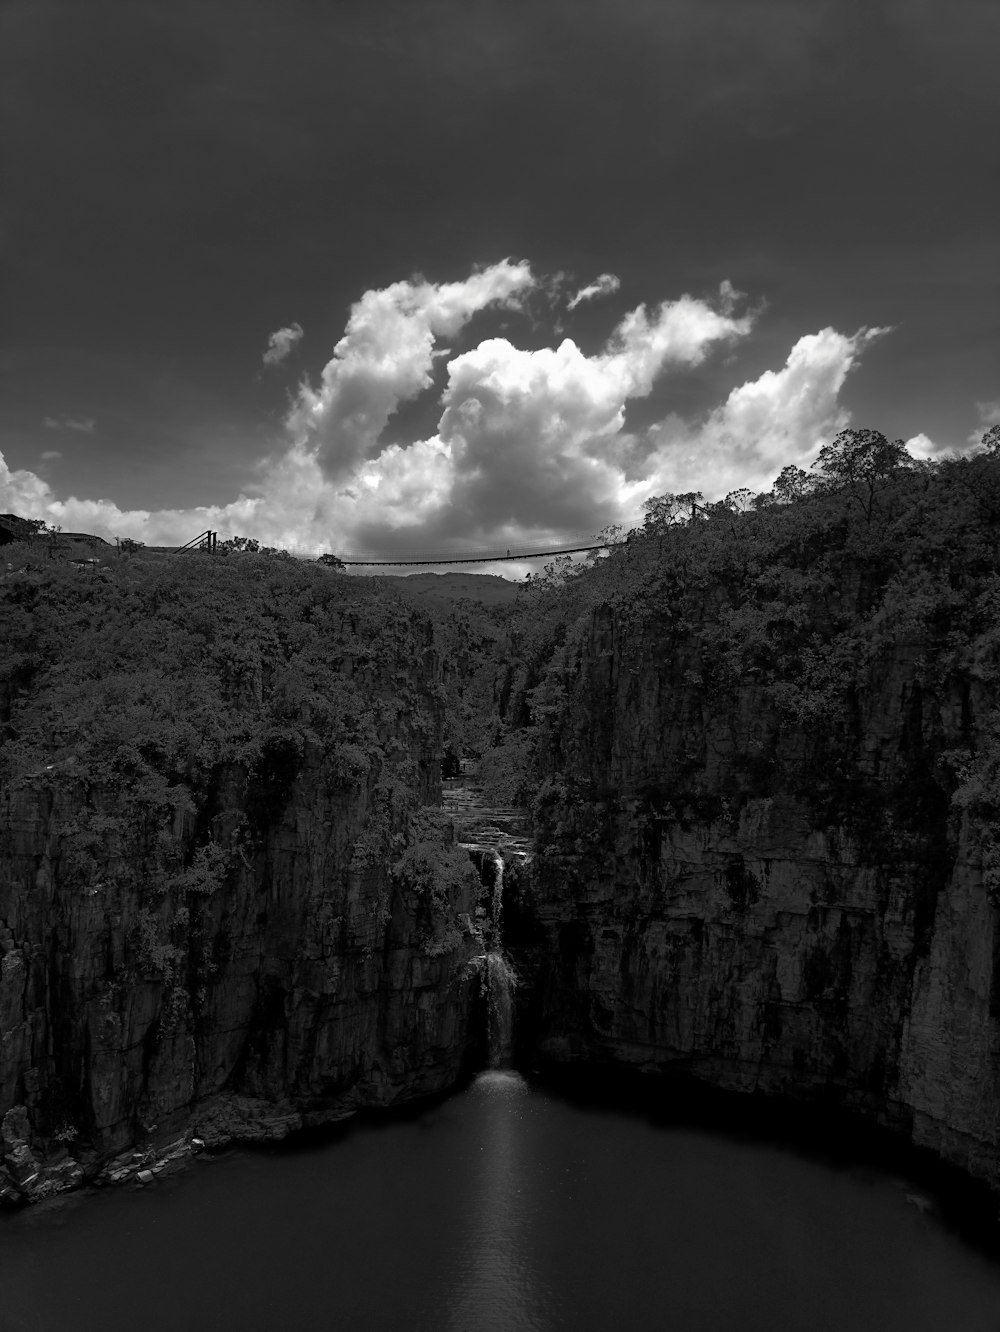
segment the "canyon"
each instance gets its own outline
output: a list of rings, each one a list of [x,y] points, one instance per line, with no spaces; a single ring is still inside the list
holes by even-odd
[[[979,810],[949,799],[935,778],[941,754],[956,751],[996,724],[996,697],[974,680],[934,694],[926,688],[926,667],[914,645],[896,645],[872,663],[846,736],[783,723],[759,686],[745,681],[729,696],[707,700],[695,676],[697,644],[631,631],[607,611],[596,613],[577,660],[566,673],[562,762],[539,800],[533,873],[518,904],[518,936],[533,1007],[526,1017],[536,1060],[599,1065],[691,1078],[731,1091],[796,1098],[880,1124],[998,1186],[1000,911],[988,864],[993,826]]]
[[[402,611],[390,628],[338,603],[334,623],[324,627],[326,697],[340,690],[337,745],[277,733],[253,743],[253,759],[212,758],[203,774],[163,785],[134,751],[88,771],[74,754],[5,782],[0,837],[0,1099],[4,1163],[0,1192],[6,1201],[37,1200],[91,1178],[134,1178],[231,1139],[262,1140],[451,1086],[467,1064],[475,957],[482,947],[472,928],[481,885],[467,854],[451,845],[449,830],[430,821],[404,839],[412,815],[440,799],[441,663],[429,628]],[[248,689],[237,692],[234,718],[246,713],[266,688],[267,659],[251,652]],[[359,743],[345,739],[348,721]]]
[[[156,715],[196,707],[204,652],[229,664],[212,675],[198,729],[226,707],[229,729],[194,768],[168,735],[155,753],[97,728],[69,737],[31,708],[59,690],[49,657],[9,667],[0,714],[19,765],[5,776],[0,814],[0,1104],[3,1201],[33,1201],[89,1180],[152,1178],[196,1149],[271,1138],[446,1091],[488,1061],[489,976],[517,979],[515,1060],[525,1067],[643,1073],[650,1085],[694,1084],[856,1116],[1000,1189],[1000,840],[997,836],[1000,712],[996,550],[981,538],[996,525],[998,507],[940,506],[963,539],[903,541],[899,560],[883,535],[824,501],[806,523],[795,506],[728,524],[649,532],[565,587],[543,588],[490,614],[426,611],[336,574],[270,573],[260,561],[199,574],[218,607],[239,596],[247,569],[274,578],[275,637],[249,646],[241,620],[223,642],[216,619],[175,679],[155,678]],[[522,805],[528,825],[502,870],[503,904],[496,903],[497,856],[442,805],[441,763],[474,726],[486,805]],[[153,597],[163,633],[162,573],[150,573],[134,596]],[[116,593],[97,585],[79,624],[90,625]],[[964,494],[984,495],[983,477],[955,472]],[[256,625],[256,587],[239,612]],[[178,636],[191,617],[171,610]]]

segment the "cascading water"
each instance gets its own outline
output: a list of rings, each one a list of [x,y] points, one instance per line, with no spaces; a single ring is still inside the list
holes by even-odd
[[[445,803],[455,820],[458,843],[468,848],[476,861],[488,900],[480,914],[483,919],[482,934],[485,950],[473,964],[480,977],[486,997],[489,1065],[492,1070],[509,1067],[513,1045],[514,995],[518,976],[502,948],[502,918],[506,863],[498,845],[521,867],[527,862],[529,843],[524,810],[486,808],[477,787],[459,782],[445,784]],[[487,870],[492,864],[492,882]]]
[[[513,994],[517,981],[516,973],[502,951],[495,950],[485,954],[484,965],[488,1007],[488,1046],[490,1067],[494,1069],[503,1068],[509,1064],[512,1052],[514,1003]]]
[[[503,951],[501,925],[505,863],[499,852],[495,852],[493,860],[494,874],[491,898],[490,949],[479,959],[481,976],[485,987],[488,1011],[488,1046],[490,1067],[495,1070],[509,1065],[512,1049],[514,1005],[513,994],[517,981],[516,973]]]
[[[500,948],[501,936],[501,917],[503,901],[502,897],[504,880],[505,864],[501,854],[496,852],[494,858],[494,881],[492,897],[492,918],[493,938],[497,947]]]

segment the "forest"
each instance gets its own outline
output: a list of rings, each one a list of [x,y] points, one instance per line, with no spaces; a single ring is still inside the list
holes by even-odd
[[[1000,519],[1000,428],[992,427],[973,456],[919,463],[875,430],[847,430],[822,449],[812,472],[786,466],[766,494],[737,491],[714,503],[695,493],[652,497],[640,529],[606,531],[607,551],[575,564],[567,555],[526,579],[509,605],[407,597],[404,580],[347,577],[330,561],[313,565],[241,538],[227,543],[223,555],[147,558],[134,543],[97,578],[39,552],[38,541],[7,546],[8,570],[0,579],[0,610],[6,631],[0,662],[0,779],[32,773],[117,780],[145,798],[184,803],[221,763],[255,764],[281,750],[294,762],[312,745],[322,746],[345,782],[383,760],[386,722],[414,702],[414,681],[374,698],[352,680],[358,664],[395,660],[417,625],[442,663],[434,692],[441,711],[443,752],[477,761],[489,798],[529,806],[558,749],[562,675],[596,607],[611,606],[625,623],[655,620],[675,633],[697,634],[704,689],[753,674],[788,719],[824,727],[841,722],[866,665],[888,641],[934,642],[934,671],[947,672],[972,655],[978,672],[995,672],[1000,634],[997,528]],[[950,759],[963,781],[987,788],[993,760],[984,753]]]
[[[488,805],[521,805],[533,831],[529,869],[508,876],[503,943],[521,973],[519,1039],[530,1060],[684,1061],[710,1083],[783,1095],[833,1095],[993,1179],[995,1156],[981,1157],[1000,978],[1000,430],[971,455],[924,463],[878,432],[850,430],[824,447],[810,472],[787,466],[766,494],[653,496],[635,530],[605,532],[606,547],[583,563],[556,560],[500,602],[426,595],[404,579],[361,578],[245,541],[175,556],[121,547],[98,567],[58,557],[45,535],[7,543],[0,578],[0,947],[0,1017],[11,1054],[0,1073],[2,1101],[28,1117],[56,1172],[67,1133],[86,1173],[160,1126],[194,1123],[218,1143],[450,1087],[474,1050],[482,888],[442,809],[442,776],[471,760]],[[940,1057],[952,1041],[966,1042],[962,1079]],[[942,1008],[935,978],[947,969],[951,1006]]]
[[[653,632],[662,643],[692,637],[697,645],[697,684],[707,698],[720,698],[739,681],[754,680],[766,701],[789,724],[834,732],[846,726],[869,667],[892,645],[912,643],[926,660],[927,689],[940,688],[949,676],[971,672],[991,691],[1000,675],[1000,431],[995,426],[974,456],[918,463],[875,431],[846,431],[822,451],[816,471],[784,468],[771,491],[757,496],[743,490],[708,505],[696,494],[657,497],[648,502],[645,524],[588,566],[558,560],[530,581],[515,605],[499,614],[506,631],[504,668],[495,687],[496,709],[481,768],[494,798],[530,804],[564,756],[560,749],[569,681],[597,607],[610,608],[620,631]],[[966,800],[990,800],[1000,771],[1000,717],[995,716],[973,751],[942,754],[942,779]]]

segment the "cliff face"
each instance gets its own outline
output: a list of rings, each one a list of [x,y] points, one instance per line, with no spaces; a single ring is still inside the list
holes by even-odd
[[[536,982],[528,1016],[537,1056],[554,1061],[597,1061],[684,1072],[724,1088],[822,1100],[892,1127],[999,1186],[998,1124],[1000,1105],[1000,925],[990,820],[954,776],[956,754],[969,764],[998,725],[997,700],[974,665],[943,680],[926,643],[897,641],[873,655],[837,721],[792,720],[752,672],[727,686],[706,686],[702,635],[604,609],[597,610],[578,649],[549,678],[547,699],[557,718],[548,752],[549,775],[538,800],[534,884],[524,899],[519,962]]]
[[[436,692],[442,665],[416,626],[400,637],[395,661],[343,667],[368,700],[397,698],[404,669],[408,701],[380,710],[380,754],[344,767],[352,751],[271,742],[254,764],[220,763],[200,791],[144,804],[128,780],[99,782],[82,777],[73,761],[13,780],[0,798],[0,1118],[2,1122],[0,1193],[13,1202],[77,1183],[119,1152],[194,1134],[208,1142],[267,1136],[445,1088],[458,1077],[467,1044],[471,983],[466,963],[479,946],[467,929],[480,886],[464,852],[448,845],[448,828],[429,825],[413,840],[417,807],[439,798],[440,709]],[[420,855],[437,869],[433,882],[418,873]]]
[[[506,878],[503,926],[519,972],[522,1041],[533,1060],[600,1062],[689,1074],[723,1088],[818,1100],[890,1126],[1000,1188],[1000,567],[1000,466],[988,459],[927,479],[908,472],[877,525],[834,491],[810,500],[640,535],[561,592],[533,591],[507,634],[462,612],[444,631],[390,598],[274,560],[122,567],[106,585],[47,573],[0,585],[11,632],[0,651],[0,1198],[32,1198],[74,1183],[128,1147],[266,1136],[448,1087],[483,1033],[473,1031],[479,880],[440,819],[421,811],[439,800],[442,740],[489,744],[482,771],[495,800],[514,801],[535,785],[533,870]],[[508,653],[506,679],[494,680],[496,658]]]

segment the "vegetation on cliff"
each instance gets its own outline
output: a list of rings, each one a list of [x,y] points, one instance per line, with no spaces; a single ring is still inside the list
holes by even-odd
[[[383,1102],[450,1084],[463,1061],[468,1008],[463,987],[479,884],[468,858],[453,847],[450,827],[421,808],[437,799],[447,691],[438,630],[424,613],[378,585],[264,552],[161,558],[137,552],[115,560],[104,578],[47,558],[0,577],[0,616],[8,632],[0,649],[0,983],[0,1113],[13,1105],[31,1129],[0,1149],[0,1198],[42,1197],[63,1185],[54,1153],[72,1143],[74,1182],[115,1150],[174,1125],[217,1096],[207,1115],[219,1140],[262,1132],[243,1119],[272,1119],[282,1133],[307,1113],[336,1116],[357,1103]]]
[[[917,462],[876,432],[857,431],[830,442],[812,474],[786,468],[771,493],[706,504],[696,495],[657,497],[644,525],[591,570],[552,569],[510,631],[514,645],[499,761],[508,754],[510,779],[532,793],[535,852],[529,895],[521,900],[515,959],[535,999],[530,1059],[626,1065],[701,1078],[717,1086],[817,1101],[875,1119],[1000,1187],[996,1136],[1000,1034],[1000,463],[996,448],[934,464]]]
[[[660,646],[685,641],[686,683],[718,700],[751,681],[778,718],[828,740],[831,753],[856,723],[859,692],[881,656],[907,645],[919,657],[922,686],[931,693],[957,678],[979,682],[995,696],[1000,672],[1000,462],[995,446],[972,457],[917,463],[875,431],[849,431],[822,451],[815,474],[785,468],[768,494],[738,493],[717,504],[704,504],[699,495],[664,496],[648,502],[646,524],[590,566],[552,565],[509,612],[510,659],[499,695],[506,705],[491,763],[511,792],[545,791],[546,780],[576,781],[565,742],[578,721],[580,700],[571,695],[582,647],[601,607],[613,618],[614,634]],[[959,804],[990,802],[1000,770],[1000,715],[981,719],[976,739],[939,755],[940,779]],[[761,751],[762,770],[774,758]]]
[[[61,890],[71,893],[123,892],[137,909],[130,939],[134,974],[187,983],[193,920],[203,901],[248,863],[307,764],[323,777],[333,809],[346,806],[367,789],[365,824],[355,830],[350,861],[353,872],[385,875],[413,839],[427,836],[409,824],[421,802],[436,797],[443,711],[440,657],[427,618],[368,583],[263,553],[229,559],[119,560],[105,579],[79,573],[56,560],[0,580],[0,615],[7,631],[0,653],[0,782],[9,802],[20,787],[76,790],[75,817],[55,828]],[[234,785],[242,811],[237,826],[219,826],[221,791]],[[213,964],[205,957],[193,970],[195,989],[202,989]],[[432,911],[427,916],[428,939],[435,937]],[[439,835],[439,855],[449,857]]]
[[[154,563],[132,560],[116,563],[108,580],[84,576],[57,561],[37,572],[9,573],[0,584],[0,610],[6,630],[1,662],[4,774],[9,778],[71,761],[80,776],[111,777],[124,772],[141,785],[198,785],[218,763],[239,762],[252,766],[280,750],[290,761],[312,743],[333,743],[345,778],[368,767],[382,750],[385,723],[411,701],[416,682],[400,669],[397,687],[373,695],[364,687],[368,664],[411,661],[415,616],[400,604],[377,596],[359,582],[262,555],[233,560],[183,559]]]
[[[703,690],[719,692],[752,679],[780,717],[831,735],[848,728],[867,672],[887,646],[910,642],[923,657],[930,690],[958,670],[989,680],[996,676],[1000,614],[1000,462],[994,430],[977,456],[919,463],[875,430],[845,431],[823,449],[811,474],[786,466],[764,496],[741,490],[714,504],[693,493],[650,499],[644,525],[585,565],[559,560],[522,586],[513,602],[489,605],[405,596],[405,581],[354,579],[272,554],[244,552],[231,559],[118,560],[107,579],[85,577],[58,562],[0,579],[0,611],[8,630],[0,661],[0,777],[72,775],[120,784],[133,799],[176,811],[193,808],[220,764],[237,763],[271,783],[288,781],[310,747],[321,749],[346,784],[383,767],[398,724],[431,727],[434,768],[442,751],[479,758],[488,797],[499,803],[527,803],[564,767],[569,678],[597,607],[608,607],[617,631],[690,639],[698,648],[684,669]],[[975,747],[940,755],[958,801],[983,806],[993,798],[1000,761],[1000,740],[988,725]],[[410,665],[416,651],[437,655],[438,676],[420,700]],[[359,857],[397,852],[373,834],[358,847]],[[405,775],[425,792],[437,771]],[[370,687],[374,663],[383,671],[378,688]]]
[[[0,1013],[13,1043],[0,1077],[3,1104],[27,1104],[37,1133],[56,1139],[68,1123],[107,1147],[223,1088],[275,1100],[290,1090],[309,1111],[328,1097],[378,1095],[384,1064],[402,1087],[409,1064],[411,1009],[392,1009],[389,994],[421,1007],[428,1086],[459,1063],[468,1013],[454,998],[455,969],[472,946],[477,883],[434,804],[445,752],[479,758],[488,800],[534,805],[537,885],[555,924],[553,994],[588,951],[588,913],[572,914],[595,885],[610,904],[609,939],[630,910],[636,952],[666,898],[670,839],[701,836],[717,875],[671,945],[697,972],[701,934],[719,914],[720,977],[735,941],[750,948],[769,890],[746,810],[784,793],[806,835],[829,840],[831,875],[809,888],[801,941],[788,944],[787,1002],[763,995],[747,1023],[748,1039],[783,1040],[782,1067],[853,1070],[840,1039],[851,979],[887,989],[884,1028],[869,1045],[858,1094],[884,1096],[903,1059],[893,1034],[935,939],[935,911],[959,847],[980,878],[961,889],[992,912],[1000,901],[1000,459],[992,447],[971,458],[917,464],[877,432],[855,431],[828,444],[812,474],[786,467],[767,496],[738,492],[713,505],[697,495],[656,496],[641,527],[584,567],[556,562],[506,604],[448,603],[262,551],[159,559],[139,551],[117,558],[102,578],[53,560],[0,576],[0,854],[2,864]],[[873,887],[856,922],[834,898],[858,848]],[[980,966],[988,1011],[1000,1014],[1000,947]],[[566,1002],[600,1029],[613,1030],[585,993]],[[651,953],[646,975],[683,977]],[[871,970],[854,965],[851,938],[864,943]],[[798,848],[787,857],[789,882],[798,882]],[[715,1041],[712,1012],[697,1040]]]

